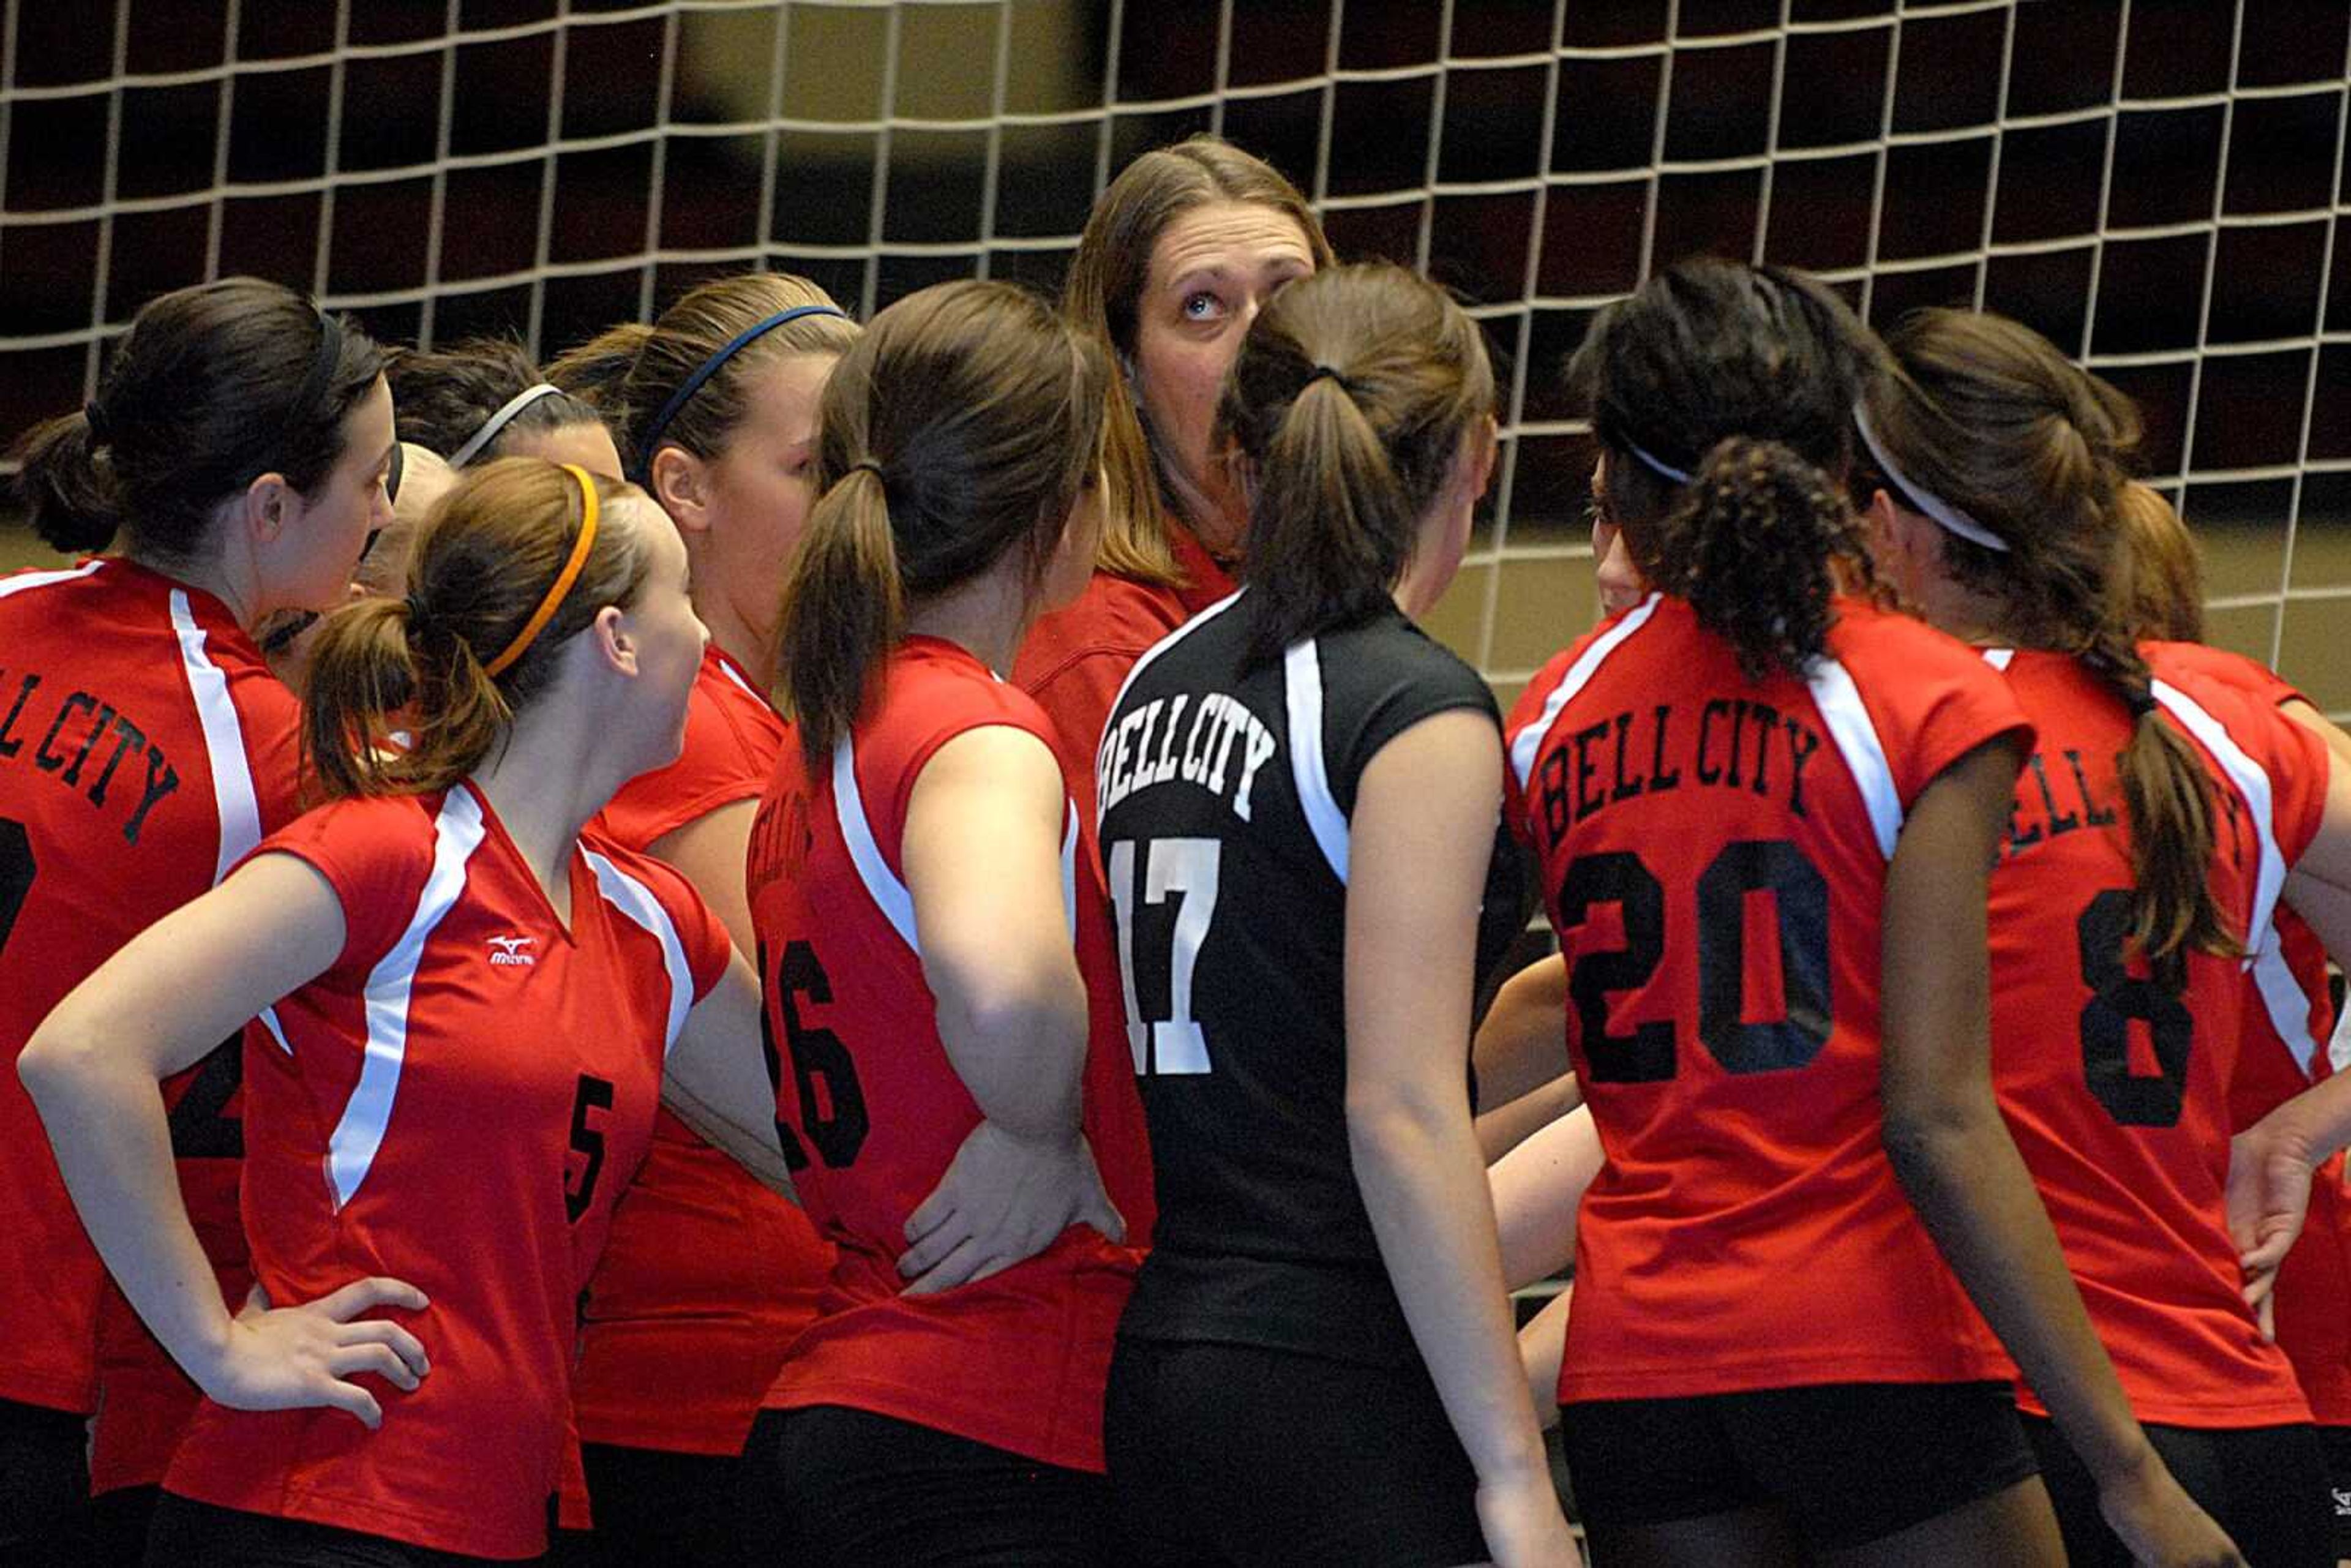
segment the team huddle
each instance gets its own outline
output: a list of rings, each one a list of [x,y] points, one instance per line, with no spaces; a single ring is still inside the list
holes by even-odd
[[[1829,287],[1786,269],[1685,260],[1598,313],[1562,375],[1591,419],[1598,626],[1562,611],[1554,656],[1511,706],[1418,624],[1451,585],[1497,462],[1497,379],[1479,327],[1439,288],[1396,267],[1338,264],[1304,198],[1269,165],[1207,136],[1142,155],[1096,204],[1058,307],[1003,283],[938,284],[858,321],[801,277],[723,277],[538,366],[511,343],[392,350],[285,287],[232,277],[143,308],[87,405],[19,444],[30,521],[79,563],[0,580],[0,1557],[37,1564],[2325,1564],[2351,1555],[2351,1075],[2331,1075],[2328,955],[2351,956],[2351,741],[2267,668],[2202,645],[2194,546],[2162,497],[2128,478],[2137,411],[2020,323],[1930,309],[1875,335]],[[1572,1537],[1542,1435],[1558,1426],[1585,1545]],[[1510,1292],[1567,1272],[1573,1282],[1521,1328]],[[1537,907],[1557,955],[1503,973]]]

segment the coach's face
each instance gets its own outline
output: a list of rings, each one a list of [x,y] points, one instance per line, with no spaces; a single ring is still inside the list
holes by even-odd
[[[1211,549],[1228,549],[1238,543],[1247,521],[1247,501],[1221,455],[1211,456],[1210,439],[1219,392],[1250,324],[1270,298],[1285,284],[1315,270],[1309,238],[1293,217],[1277,208],[1251,203],[1217,202],[1192,208],[1167,224],[1155,243],[1137,315],[1134,349],[1129,369],[1155,457],[1188,525]]]

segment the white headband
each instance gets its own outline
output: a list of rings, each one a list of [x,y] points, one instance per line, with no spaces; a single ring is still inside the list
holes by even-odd
[[[2010,553],[2011,545],[1962,511],[1914,482],[1898,468],[1873,432],[1863,405],[1857,402],[1852,410],[1855,425],[1869,453],[1884,476],[1917,505],[1920,510],[1949,533],[1996,553]]]
[[[515,417],[540,398],[559,392],[562,389],[542,381],[510,399],[488,417],[468,440],[447,459],[451,469],[462,468],[483,451]]]
[[[1675,483],[1687,484],[1693,478],[1690,473],[1673,467],[1627,438],[1624,438],[1624,444],[1630,455],[1655,473]]]

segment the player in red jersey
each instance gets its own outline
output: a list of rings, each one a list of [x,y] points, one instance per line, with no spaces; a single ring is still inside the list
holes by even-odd
[[[747,1145],[780,1163],[764,1112],[753,978],[705,908],[674,872],[578,831],[624,777],[674,755],[704,635],[685,597],[684,552],[653,507],[616,482],[518,458],[492,465],[451,496],[418,546],[405,598],[368,601],[330,618],[315,655],[304,719],[308,760],[330,802],[271,836],[218,887],[150,927],[57,1006],[21,1061],[83,1221],[135,1307],[207,1395],[170,1471],[148,1548],[155,1564],[529,1558],[544,1550],[547,1505],[564,1450],[575,1295],[599,1248],[613,1199],[648,1141],[664,1069],[702,1104],[737,1113]],[[166,1163],[165,1116],[153,1085],[256,1011],[246,1031],[245,1220],[262,1299],[233,1317],[212,1287]],[[381,746],[395,712],[411,743]]]
[[[293,698],[265,667],[250,632],[276,611],[336,602],[371,528],[382,523],[392,416],[377,350],[360,330],[277,286],[240,277],[165,295],[142,308],[85,412],[37,427],[19,447],[22,493],[34,528],[56,548],[120,554],[0,580],[0,1061],[9,1065],[48,1008],[137,931],[205,890],[259,840],[294,816],[298,719]],[[97,1393],[94,1334],[104,1271],[80,1228],[12,1065],[0,1066],[0,1561],[73,1561],[83,1525],[85,1427]],[[235,1218],[238,1054],[233,1040],[168,1086],[182,1182],[224,1286],[243,1293],[244,1245]],[[100,1427],[101,1485],[156,1479],[111,1461],[122,1439],[168,1453],[179,1428],[170,1411],[117,1408]],[[120,1499],[135,1542],[148,1498]]]
[[[2098,1331],[2137,1413],[2171,1469],[2256,1563],[2314,1564],[2328,1560],[2323,1457],[2291,1364],[2247,1308],[2241,1256],[2251,1239],[2231,1236],[2227,1197],[2232,1092],[2242,1068],[2249,959],[2266,944],[2285,874],[2321,831],[2331,763],[2323,741],[2276,713],[2276,702],[2202,675],[2210,658],[2166,644],[2134,644],[2118,516],[2125,458],[2138,436],[2137,409],[2028,328],[1996,316],[1933,309],[1907,316],[1886,340],[1902,373],[1883,380],[1855,414],[1871,465],[1863,476],[1881,563],[1926,619],[1977,645],[2003,672],[2039,733],[1990,885],[1995,1086]],[[2020,1395],[2074,1563],[2127,1564],[2130,1551],[2101,1518],[2088,1471],[2048,1424],[2030,1377]]]
[[[883,311],[836,369],[822,399],[818,469],[824,482],[786,591],[780,665],[794,727],[756,823],[747,880],[766,988],[778,1113],[810,1211],[839,1252],[816,1322],[793,1345],[747,1448],[747,1522],[800,1562],[831,1564],[1095,1561],[1100,1530],[1102,1396],[1117,1319],[1128,1295],[1139,1242],[1150,1228],[1149,1174],[1092,835],[1061,783],[1050,722],[1032,700],[998,678],[1038,610],[1076,591],[1092,557],[1105,371],[1101,355],[1035,298],[1001,284],[966,282],[930,287]]]
[[[1596,1552],[1661,1563],[1773,1562],[1827,1549],[1844,1561],[2059,1562],[2057,1534],[2008,1396],[1999,1338],[2040,1378],[2107,1482],[2106,1501],[2155,1562],[2237,1561],[2137,1432],[1990,1095],[1981,917],[1986,873],[2028,728],[2002,685],[1968,650],[1840,592],[1861,535],[1834,486],[1851,459],[1849,408],[1877,366],[1862,328],[1825,288],[1782,270],[1699,261],[1673,267],[1600,317],[1573,366],[1603,450],[1595,497],[1654,592],[1545,667],[1509,727],[1518,809],[1545,864],[1548,901],[1569,965],[1573,1058],[1608,1156],[1583,1207],[1561,1396],[1571,1467]]]
[[[678,868],[705,897],[744,952],[755,946],[743,880],[751,821],[781,747],[782,722],[769,705],[782,579],[810,507],[816,407],[824,380],[858,329],[813,283],[786,275],[749,272],[691,289],[650,326],[621,325],[559,361],[550,375],[594,398],[628,449],[630,466],[671,517],[688,549],[696,612],[713,633],[689,707],[684,754],[669,767],[631,781],[601,815],[602,831]],[[562,1537],[556,1560],[569,1564],[712,1563],[731,1560],[734,1501],[745,1439],[791,1340],[812,1318],[831,1256],[806,1216],[665,1112],[646,1162],[616,1209],[611,1240],[589,1290],[575,1400],[595,1518],[593,1534]]]
[[[1096,742],[1127,671],[1149,646],[1234,589],[1232,563],[1241,546],[1248,505],[1211,439],[1218,393],[1248,327],[1275,290],[1334,261],[1317,218],[1293,184],[1271,166],[1214,136],[1200,135],[1137,157],[1099,197],[1079,245],[1064,290],[1064,313],[1110,358],[1112,381],[1105,417],[1102,536],[1093,575],[1073,603],[1041,616],[1022,643],[1012,675],[1049,713],[1063,738],[1060,748],[1072,796],[1091,800]]]
[[[2279,1266],[2270,1301],[2277,1343],[2292,1363],[2311,1408],[2328,1464],[2327,1500],[2338,1564],[2351,1564],[2351,1319],[2340,1308],[2351,1296],[2351,1197],[2342,1155],[2318,1166],[2304,1228]],[[2279,710],[2319,736],[2338,760],[2351,764],[2351,736],[2324,718],[2299,691],[2252,658],[2204,644],[2202,573],[2196,541],[2159,492],[2135,481],[2125,487],[2116,513],[2132,559],[2130,612],[2140,638],[2164,640],[2163,660],[2185,665]],[[2325,949],[2306,921],[2283,902],[2246,974],[2245,1038],[2231,1094],[2231,1125],[2247,1129],[2340,1065],[2329,1054],[2336,1020]]]

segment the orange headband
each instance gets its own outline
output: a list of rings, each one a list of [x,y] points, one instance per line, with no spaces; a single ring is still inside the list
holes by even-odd
[[[579,465],[562,463],[559,466],[576,479],[581,491],[583,514],[580,533],[569,558],[540,602],[512,642],[483,668],[493,678],[513,664],[524,653],[558,611],[586,564],[597,533],[600,504],[591,476]]]

